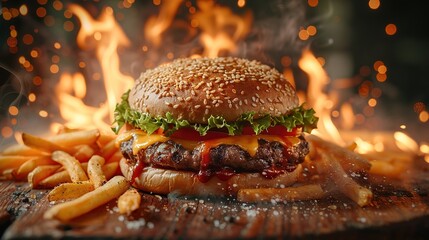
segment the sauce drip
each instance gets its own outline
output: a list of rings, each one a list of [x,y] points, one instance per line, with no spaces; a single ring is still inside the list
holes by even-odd
[[[197,176],[199,181],[205,183],[209,181],[212,176],[216,176],[218,178],[222,181],[226,181],[236,174],[234,170],[227,167],[222,168],[217,170],[213,169],[210,169],[210,164],[211,160],[210,155],[210,150],[212,147],[211,145],[204,143],[203,148],[201,155],[201,161],[200,170]]]
[[[136,178],[138,178],[143,171],[143,170],[145,166],[144,162],[142,161],[138,161],[138,163],[133,167],[132,172],[131,184],[133,184],[134,183]]]
[[[223,181],[227,181],[228,180],[237,173],[232,169],[230,168],[225,167],[227,168],[224,168],[216,172],[216,174],[217,178],[218,178]]]
[[[211,160],[209,154],[210,148],[211,147],[206,145],[208,144],[203,143],[203,147],[202,148],[201,157],[200,170],[197,176],[200,182],[204,182],[202,183],[208,182],[213,174],[213,173],[209,168],[209,167]]]

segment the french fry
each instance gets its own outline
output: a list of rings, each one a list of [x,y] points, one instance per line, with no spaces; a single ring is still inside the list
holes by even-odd
[[[71,128],[63,125],[58,129],[57,134],[61,134],[73,132],[79,131],[83,131],[83,129],[73,128]]]
[[[79,161],[65,152],[61,151],[56,151],[52,153],[52,159],[57,162],[61,164],[66,170],[69,174],[72,182],[77,182],[89,180]]]
[[[92,183],[88,181],[83,181],[85,182],[68,183],[64,183],[57,186],[52,190],[49,192],[48,197],[49,201],[68,200],[77,198],[89,192],[94,190],[94,187]]]
[[[407,163],[406,163],[399,161],[394,161],[390,162],[381,160],[372,160],[371,163],[371,168],[369,172],[372,174],[380,175],[389,177],[391,178],[400,179],[402,175],[409,167],[407,167]]]
[[[46,188],[53,188],[63,183],[70,183],[71,181],[70,177],[67,171],[63,170],[64,171],[57,172],[48,177],[44,179],[39,183],[39,187]],[[118,169],[118,163],[114,162],[103,165],[103,167],[102,167],[104,175],[105,175],[107,180],[113,177],[117,173]],[[81,163],[83,170],[87,169],[87,163]]]
[[[91,157],[91,156],[95,154],[95,150],[91,147],[88,145],[81,145],[80,147],[79,145],[74,155],[75,158],[80,162],[87,162]]]
[[[90,145],[94,144],[100,135],[100,133],[98,129],[93,129],[91,130],[85,130],[69,132],[53,136],[48,139],[50,141],[62,146],[66,147],[70,147],[78,145]]]
[[[46,165],[53,165],[57,164],[55,161],[51,160],[52,159],[48,156],[41,156],[39,157],[33,158],[23,163],[17,170],[15,174],[15,178],[19,180],[21,180],[27,178],[27,175],[37,167],[39,166]]]
[[[47,188],[47,189],[56,187],[57,186],[64,183],[71,183],[71,181],[69,173],[65,170],[62,171],[54,173],[46,178],[39,182],[39,188]]]
[[[371,152],[363,154],[362,155],[368,159],[371,160],[381,160],[389,162],[403,162],[410,163],[416,157],[414,156],[416,155],[404,152],[382,151],[384,152]]]
[[[24,163],[35,157],[27,156],[18,156],[8,155],[6,156],[0,156],[0,172],[6,169],[14,168],[18,168],[19,167]]]
[[[89,212],[94,209],[105,204],[121,195],[129,188],[129,184],[123,176],[115,176],[104,185],[92,191],[85,194],[80,197],[65,203],[61,203],[52,207],[45,212],[44,217],[46,219],[58,219],[62,221],[67,221],[82,215]]]
[[[50,153],[54,151],[63,151],[68,153],[72,152],[68,149],[62,146],[56,144],[50,141],[30,134],[24,133],[22,135],[22,139],[25,145],[29,146],[29,147],[37,149],[41,151]]]
[[[17,145],[13,145],[5,149],[1,152],[1,155],[6,155],[33,156],[41,155],[44,154],[40,151],[36,149],[31,148],[25,145],[19,144],[15,144]]]
[[[344,169],[348,172],[354,172],[363,170],[367,171],[371,168],[371,163],[366,159],[360,155],[346,148],[341,147],[333,143],[324,140],[317,136],[311,134],[307,134],[305,139],[309,142],[311,151],[310,152],[313,156],[320,151],[329,152],[338,160]]]
[[[94,188],[97,188],[101,186],[106,182],[106,178],[103,172],[102,167],[104,165],[105,161],[106,160],[102,157],[94,154],[88,162],[87,172],[90,180],[94,186]]]
[[[119,162],[123,156],[121,152],[119,151],[117,152],[115,152],[107,161],[107,163],[115,162]]]
[[[101,150],[102,156],[103,157],[106,159],[108,159],[114,154],[117,152],[118,152],[118,147],[116,145],[116,141],[117,140],[113,139],[105,145],[104,146]]]
[[[80,164],[82,168],[86,173],[87,169],[88,162],[84,162],[80,163]],[[55,172],[67,171],[66,170],[64,167],[64,166],[60,165],[62,166]]]
[[[97,141],[97,142],[100,147],[100,148],[107,145],[111,141],[116,139],[116,135],[111,133],[112,132],[100,132],[100,135]]]
[[[134,188],[131,188],[128,190],[119,197],[117,205],[118,205],[119,213],[128,215],[132,212],[140,207],[141,200],[141,196],[139,192]]]
[[[28,174],[28,181],[31,185],[32,188],[37,188],[39,184],[40,180],[41,181],[52,174],[53,173],[61,166],[58,165],[48,165],[44,166],[39,166],[37,167],[32,171]]]
[[[238,191],[237,198],[238,201],[246,202],[250,202],[273,201],[294,201],[316,199],[321,199],[326,195],[322,188],[319,184],[309,184],[295,187],[277,188],[270,188],[248,189],[242,189]]]
[[[320,170],[328,179],[334,183],[337,189],[355,202],[360,206],[366,206],[371,202],[373,195],[371,191],[355,182],[352,178],[347,175],[338,161],[328,152],[320,152],[321,157],[320,162],[317,166]]]
[[[107,180],[111,179],[111,178],[117,174],[118,174],[119,167],[119,163],[117,162],[106,163],[102,168],[103,168],[103,172]]]

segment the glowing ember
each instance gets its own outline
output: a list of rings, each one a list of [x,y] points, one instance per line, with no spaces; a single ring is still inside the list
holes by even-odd
[[[395,132],[394,135],[395,141],[396,139],[396,144],[398,148],[405,152],[417,153],[419,150],[418,144],[410,137],[404,133],[402,132]]]

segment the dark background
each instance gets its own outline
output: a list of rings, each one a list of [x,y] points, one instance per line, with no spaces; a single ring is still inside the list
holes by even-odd
[[[402,124],[407,124],[409,132],[419,139],[428,140],[424,133],[428,127],[428,122],[424,123],[418,120],[418,112],[423,110],[428,111],[429,97],[429,82],[426,70],[429,66],[429,38],[427,32],[429,22],[426,9],[422,6],[422,1],[381,1],[380,7],[375,10],[370,9],[367,1],[320,1],[316,7],[310,7],[306,1],[264,1],[248,0],[244,8],[239,8],[236,1],[218,1],[218,4],[228,6],[239,16],[251,10],[253,17],[252,29],[238,44],[238,50],[234,53],[224,52],[220,55],[232,55],[259,60],[282,71],[284,67],[281,60],[284,55],[290,57],[298,88],[306,89],[307,76],[296,66],[302,50],[308,46],[317,57],[322,57],[326,62],[324,66],[331,80],[325,91],[339,91],[340,106],[341,102],[349,102],[353,105],[355,113],[366,117],[363,121],[358,123],[356,128],[390,130],[395,130]],[[4,15],[5,9],[17,9],[25,3],[29,11],[25,16],[19,15],[7,20],[0,14],[0,130],[7,125],[18,132],[22,125],[34,124],[30,118],[38,119],[37,110],[47,108],[55,103],[53,89],[61,73],[81,71],[85,75],[89,75],[89,71],[100,71],[96,61],[87,63],[92,69],[81,70],[77,64],[82,58],[87,59],[95,58],[90,50],[84,51],[76,45],[76,35],[81,25],[75,16],[65,17],[64,12],[69,3],[76,3],[84,7],[94,18],[98,17],[104,6],[111,6],[116,14],[116,18],[131,42],[131,46],[120,49],[121,59],[121,71],[125,74],[137,77],[141,71],[168,60],[165,56],[169,52],[175,52],[175,58],[202,52],[202,47],[198,40],[199,30],[191,31],[181,26],[189,23],[188,7],[182,4],[175,18],[175,25],[164,33],[162,47],[155,48],[145,39],[143,30],[144,24],[150,16],[158,13],[159,8],[150,1],[136,1],[131,8],[123,8],[123,1],[61,1],[63,7],[59,10],[54,9],[54,1],[33,1],[1,0],[1,7]],[[370,95],[362,96],[358,94],[363,85],[381,89],[383,93],[377,99],[378,103],[372,114],[365,113]],[[376,72],[372,65],[377,61],[383,61],[387,68],[387,80],[381,83],[376,80]],[[317,29],[317,34],[305,41],[300,40],[297,36],[299,30],[313,24]],[[61,71],[56,74],[49,73],[53,55],[59,55]],[[46,8],[47,14],[56,22],[51,26],[47,26],[45,17],[37,17],[36,10],[40,7]],[[389,22],[395,24],[397,28],[396,34],[392,36],[387,35],[384,29]],[[18,61],[23,56],[32,63],[33,69],[29,72]],[[12,104],[20,109],[19,116],[11,116],[8,110]],[[74,25],[73,31],[65,31],[63,26],[66,21],[71,21]],[[28,102],[27,96],[31,92],[38,96],[35,102]],[[24,34],[33,35],[33,41],[29,44],[24,41]],[[37,49],[40,53],[37,58],[32,58],[29,53],[33,49]],[[350,83],[347,88],[338,88],[345,78]],[[143,54],[140,50],[143,45],[148,45],[151,51]],[[21,116],[21,112],[28,111],[35,108],[35,114]],[[15,29],[18,33],[16,38],[11,40],[11,29]],[[56,118],[59,113],[52,110],[49,118]],[[34,76],[40,76],[43,82],[35,83]],[[53,47],[55,42],[61,43],[61,50]],[[189,1],[190,5],[198,9],[196,1]],[[103,99],[103,93],[99,93],[98,99]],[[88,97],[87,102],[97,102]]]

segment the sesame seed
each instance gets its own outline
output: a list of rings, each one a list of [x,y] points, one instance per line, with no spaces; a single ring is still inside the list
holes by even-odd
[[[142,74],[136,81],[136,87],[145,93],[140,101],[136,101],[132,107],[137,107],[141,109],[147,108],[145,102],[150,99],[165,98],[169,101],[164,102],[166,106],[178,108],[180,105],[175,103],[189,102],[195,101],[197,105],[193,106],[195,110],[210,103],[210,107],[222,107],[228,105],[229,108],[252,104],[260,107],[267,102],[272,103],[283,103],[285,96],[294,96],[295,93],[289,82],[276,70],[257,61],[252,61],[231,57],[221,57],[213,59],[203,58],[194,59],[186,58],[174,60],[172,63],[164,64],[156,68],[148,70]],[[257,92],[252,96],[243,90],[247,88],[248,83],[258,91],[272,93],[269,98],[264,97],[263,100]],[[281,114],[279,110],[270,106],[270,111]],[[170,103],[168,98],[176,98],[177,102]],[[238,98],[232,94],[240,94],[243,96]],[[191,97],[195,96],[201,97],[201,99]],[[153,92],[156,96],[152,97]]]

